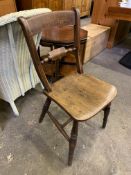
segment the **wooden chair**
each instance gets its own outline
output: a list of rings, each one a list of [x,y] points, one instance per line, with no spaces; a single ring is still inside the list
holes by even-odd
[[[44,93],[47,97],[39,122],[42,122],[43,118],[44,118],[46,113],[48,114],[50,118],[56,126],[61,133],[66,139],[69,143],[69,150],[68,165],[72,164],[73,155],[77,140],[78,128],[78,123],[89,119],[96,115],[100,110],[104,110],[104,117],[103,121],[102,128],[105,128],[110,110],[110,106],[111,102],[115,97],[117,92],[115,87],[105,82],[98,79],[91,75],[87,75],[83,74],[83,70],[82,65],[80,59],[80,36],[79,38],[80,20],[79,12],[76,8],[71,11],[56,11],[49,13],[44,14],[35,16],[28,19],[22,18],[24,17],[19,18],[19,21],[23,30],[34,64],[39,77],[45,88]],[[41,60],[37,52],[35,44],[33,40],[33,36],[40,32],[46,27],[59,26],[64,26],[67,25],[73,25],[74,29],[74,43],[75,41],[74,47],[69,49],[65,49],[64,47],[56,49],[50,52],[47,58]],[[72,74],[63,78],[56,82],[52,84],[50,84],[46,77],[43,67],[44,62],[51,60],[57,60],[66,55],[69,51],[74,51],[77,65],[77,73]],[[60,124],[55,118],[49,110],[49,107],[52,100],[65,111],[69,115],[69,119],[63,124]],[[71,133],[71,137],[68,136],[64,129],[64,128],[69,122],[73,121],[73,125]]]

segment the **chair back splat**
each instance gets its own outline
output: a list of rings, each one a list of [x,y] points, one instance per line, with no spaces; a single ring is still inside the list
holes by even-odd
[[[43,14],[37,15],[33,17],[26,19],[23,17],[21,17],[18,19],[20,24],[22,28],[30,51],[35,67],[40,79],[42,82],[46,90],[49,92],[51,91],[51,86],[46,77],[45,73],[43,69],[42,63],[38,54],[33,38],[34,35],[39,34],[45,29],[43,28],[57,27],[70,26],[74,26],[74,49],[72,50],[75,50],[76,60],[77,69],[78,73],[83,73],[83,70],[82,65],[80,59],[80,16],[79,11],[78,9],[74,9],[71,11],[56,11]]]

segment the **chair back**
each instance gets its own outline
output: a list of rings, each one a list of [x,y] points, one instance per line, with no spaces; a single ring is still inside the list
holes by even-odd
[[[36,46],[34,42],[33,37],[37,34],[41,33],[45,28],[56,27],[73,26],[74,28],[74,39],[75,55],[76,59],[77,71],[80,73],[82,73],[82,65],[80,61],[80,17],[79,10],[77,9],[72,9],[74,10],[66,11],[56,11],[42,14],[31,17],[27,19],[23,17],[20,17],[18,20],[21,25],[23,32],[25,36],[30,53],[33,60],[34,64],[35,67],[39,77],[45,88],[48,92],[52,90],[49,81],[48,81],[43,68],[42,63],[37,51]]]

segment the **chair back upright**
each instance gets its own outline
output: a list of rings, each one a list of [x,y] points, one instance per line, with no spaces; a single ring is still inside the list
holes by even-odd
[[[77,68],[77,72],[79,73],[83,73],[83,70],[82,65],[80,59],[80,17],[79,10],[77,9],[72,9],[74,10],[66,11],[55,11],[34,16],[27,19],[23,17],[20,17],[18,20],[22,28],[31,56],[33,60],[33,62],[39,77],[45,88],[45,90],[49,92],[52,91],[51,85],[50,85],[49,81],[48,81],[43,68],[42,63],[36,48],[33,37],[37,34],[41,33],[45,28],[56,27],[73,26],[74,28],[74,39],[75,55]],[[66,38],[66,34],[65,32],[65,36]]]

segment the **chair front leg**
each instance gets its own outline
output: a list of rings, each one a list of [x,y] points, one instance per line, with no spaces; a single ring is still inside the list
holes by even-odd
[[[47,112],[51,103],[51,99],[47,97],[46,101],[43,107],[41,115],[39,119],[39,123],[41,123],[43,120],[45,116],[45,115]]]
[[[107,123],[108,117],[109,116],[111,103],[109,103],[104,109],[104,116],[103,121],[102,128],[105,128]]]
[[[71,166],[72,164],[72,163],[74,152],[76,145],[77,141],[78,129],[78,121],[74,120],[73,123],[72,131],[71,132],[71,136],[69,142],[69,150],[68,161],[68,165]]]

